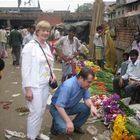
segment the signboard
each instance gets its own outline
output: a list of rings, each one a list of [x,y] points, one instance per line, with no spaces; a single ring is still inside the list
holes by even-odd
[[[126,0],[126,4],[129,3],[136,2],[140,0]]]

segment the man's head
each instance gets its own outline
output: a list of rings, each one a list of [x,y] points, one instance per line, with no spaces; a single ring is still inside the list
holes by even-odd
[[[102,33],[103,31],[103,27],[102,26],[98,26],[96,29],[96,30],[98,33]]]
[[[69,34],[69,39],[73,39],[74,35],[75,37],[76,32],[76,28],[73,26],[71,26],[69,30],[68,36]]]
[[[130,58],[132,62],[132,63],[136,63],[135,62],[137,59],[139,54],[137,50],[133,49],[135,50],[131,50],[129,54]]]
[[[35,30],[35,26],[33,25],[32,24],[29,28],[29,32],[32,34],[34,34]]]
[[[140,32],[136,32],[134,35],[134,41],[135,39],[138,43],[140,40]]]
[[[77,76],[78,80],[80,84],[81,88],[86,89],[88,89],[91,85],[95,76],[94,72],[89,68],[85,68],[87,67],[81,69],[81,70]]]
[[[123,61],[127,61],[129,58],[129,53],[123,53]]]

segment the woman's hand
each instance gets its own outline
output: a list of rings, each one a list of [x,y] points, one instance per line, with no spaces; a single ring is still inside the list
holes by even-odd
[[[53,72],[53,77],[51,77],[51,83],[55,82],[56,81],[56,77],[54,73]]]
[[[27,101],[31,102],[33,99],[33,94],[31,88],[25,88],[26,92],[25,97]]]

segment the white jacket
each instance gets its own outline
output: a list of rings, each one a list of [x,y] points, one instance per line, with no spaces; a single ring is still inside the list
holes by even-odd
[[[21,54],[22,60],[21,68],[22,80],[22,85],[23,89],[25,87],[39,87],[40,84],[43,84],[41,83],[40,82],[40,60],[42,55],[45,62],[46,60],[44,55],[43,53],[37,42],[34,41],[36,40],[31,40],[30,42],[25,45],[23,49]],[[44,49],[48,51],[46,52],[45,52],[49,61],[49,62],[53,62],[53,57],[50,50],[49,46],[46,43],[46,48]],[[48,71],[48,74],[46,78],[45,82],[47,85],[50,77],[50,73],[49,68],[47,62],[45,63],[47,64],[43,67],[47,66],[48,68],[46,71],[46,74]],[[52,68],[53,64],[53,63],[50,63]]]

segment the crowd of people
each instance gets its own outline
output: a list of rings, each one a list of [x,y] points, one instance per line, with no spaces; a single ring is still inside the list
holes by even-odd
[[[92,102],[90,98],[90,94],[88,88],[91,86],[95,76],[94,72],[89,68],[82,68],[78,74],[75,73],[75,64],[76,58],[80,53],[81,44],[80,40],[76,36],[76,28],[72,26],[69,29],[68,34],[64,36],[60,34],[57,28],[51,28],[51,25],[46,21],[40,21],[36,25],[32,25],[26,30],[20,30],[15,26],[11,31],[8,38],[9,44],[12,49],[13,66],[17,66],[21,64],[22,88],[23,93],[27,102],[29,113],[27,120],[27,138],[30,140],[40,139],[45,140],[49,140],[49,136],[45,135],[40,132],[44,114],[46,108],[49,90],[49,84],[58,80],[53,71],[54,59],[54,50],[57,55],[61,58],[62,62],[62,83],[58,87],[55,92],[52,98],[50,108],[50,113],[52,117],[51,133],[54,135],[75,133],[84,134],[82,127],[88,118],[90,114],[98,117],[98,113]],[[117,72],[113,80],[113,86],[114,92],[121,96],[121,98],[126,97],[131,97],[131,104],[135,100],[137,91],[139,91],[140,85],[140,71],[139,73],[140,65],[140,33],[136,33],[134,42],[132,44],[132,50],[128,53],[124,53],[123,56],[124,59],[119,70]],[[95,54],[96,64],[103,68],[104,68],[104,61],[107,61],[105,66],[114,69],[116,59],[114,59],[115,55],[114,46],[109,46],[107,49],[108,42],[113,45],[109,31],[108,26],[98,26],[93,42],[95,46]],[[5,56],[3,54],[6,50],[6,42],[1,39],[4,35],[6,38],[6,32],[0,32],[0,72],[4,67],[4,62],[3,60]],[[52,46],[48,41],[47,41],[53,33],[55,42]],[[69,115],[76,115],[72,121]],[[105,44],[104,38],[107,38],[107,42]],[[66,81],[66,76],[70,77]],[[121,93],[123,88],[124,94]],[[80,102],[82,98],[84,102]],[[104,52],[106,48],[107,52]]]

